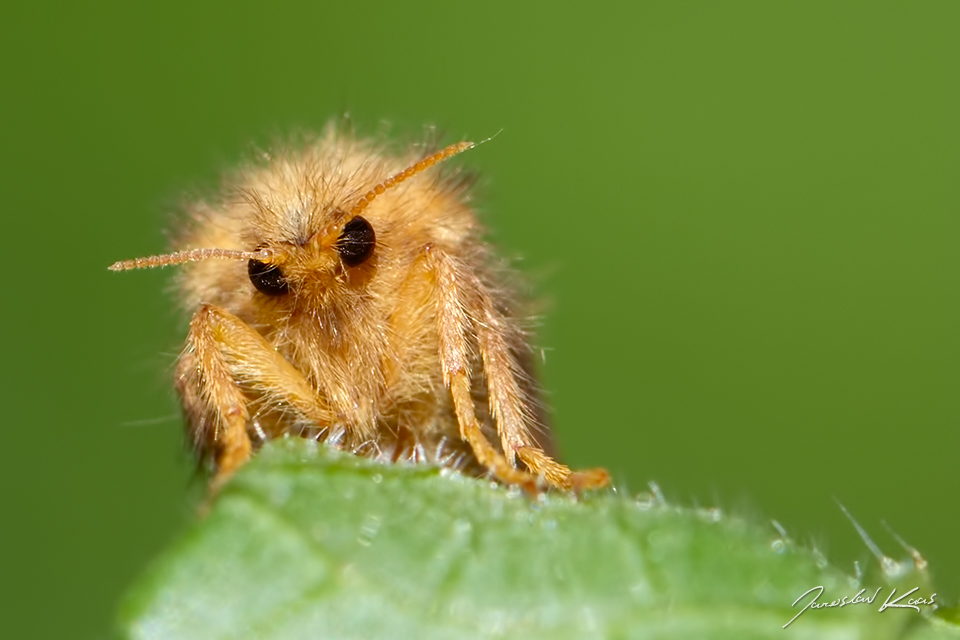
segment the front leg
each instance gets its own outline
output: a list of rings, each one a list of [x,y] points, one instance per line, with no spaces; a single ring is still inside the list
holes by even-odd
[[[191,319],[186,351],[177,366],[177,386],[195,445],[201,452],[212,456],[217,470],[211,484],[216,489],[250,458],[252,448],[249,434],[251,394],[271,405],[282,404],[317,425],[330,424],[330,412],[300,372],[295,368],[262,336],[238,317],[219,307],[204,304]]]
[[[504,482],[532,488],[542,480],[555,487],[570,490],[599,488],[609,484],[609,475],[603,468],[575,472],[551,458],[537,443],[531,432],[534,420],[530,407],[531,399],[525,396],[520,380],[526,374],[510,347],[511,342],[518,343],[523,340],[519,331],[497,308],[485,284],[465,265],[438,249],[432,247],[427,250],[427,263],[434,276],[441,364],[445,383],[451,391],[462,437],[469,443],[479,461]],[[488,391],[491,414],[495,421],[504,453],[497,451],[483,434],[477,421],[470,385],[471,370],[468,346],[471,332],[475,334]],[[516,457],[520,459],[531,473],[522,471],[514,467]]]

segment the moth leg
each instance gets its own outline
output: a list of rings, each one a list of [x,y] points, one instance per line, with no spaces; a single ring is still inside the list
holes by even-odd
[[[610,483],[610,476],[605,468],[596,468],[574,471],[550,457],[541,448],[535,446],[524,446],[517,449],[517,455],[531,471],[543,476],[551,485],[563,489],[577,491],[602,488]]]
[[[476,299],[477,309],[471,313],[476,319],[475,326],[487,384],[491,414],[495,417],[504,450],[508,457],[518,456],[531,472],[543,478],[553,487],[578,490],[600,488],[610,483],[609,475],[605,469],[599,468],[575,472],[552,458],[539,446],[531,432],[530,425],[535,424],[535,418],[530,411],[530,403],[520,383],[521,377],[527,375],[510,346],[509,337],[514,331],[513,343],[525,347],[524,338],[496,307],[486,288],[477,280],[473,288],[480,293]]]
[[[430,247],[427,252],[427,263],[436,278],[437,316],[440,358],[444,381],[451,393],[462,437],[471,447],[479,463],[491,471],[497,478],[506,483],[519,485],[530,491],[535,491],[538,484],[538,477],[515,468],[506,457],[494,448],[483,433],[477,419],[470,384],[470,362],[467,338],[471,325],[464,299],[466,295],[459,275],[462,271],[452,259],[436,248]]]
[[[251,400],[245,392],[254,392],[269,404],[282,403],[319,425],[330,424],[330,414],[303,376],[257,332],[238,317],[221,308],[211,305],[202,305],[191,320],[186,351],[178,366],[177,385],[197,447],[210,449],[217,468],[211,485],[216,489],[250,458],[252,445],[248,432]]]
[[[537,443],[530,430],[535,419],[530,410],[530,403],[520,383],[522,376],[527,375],[511,349],[511,341],[516,347],[525,345],[523,336],[497,308],[485,284],[469,270],[438,250],[430,249],[428,258],[437,280],[441,359],[445,383],[451,390],[463,438],[471,445],[479,461],[504,481],[519,484],[529,484],[529,479],[515,475],[520,472],[511,464],[519,457],[535,478],[541,478],[553,487],[568,490],[600,488],[609,484],[609,475],[603,468],[575,472],[547,455]],[[470,371],[466,337],[471,328],[475,331],[486,381],[491,413],[496,423],[504,455],[495,450],[480,430],[475,414],[470,389]]]

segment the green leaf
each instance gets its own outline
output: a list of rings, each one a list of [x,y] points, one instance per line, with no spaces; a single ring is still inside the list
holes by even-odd
[[[853,595],[861,588],[815,553],[781,538],[774,529],[712,510],[679,508],[647,493],[635,499],[608,491],[580,497],[552,493],[534,499],[517,491],[426,466],[382,465],[297,438],[271,442],[224,488],[211,509],[162,556],[129,595],[120,615],[123,636],[135,639],[306,638],[549,638],[553,640],[592,638],[960,638],[960,628],[940,618],[906,609],[877,610],[893,586],[879,582],[867,592],[883,586],[875,603],[807,611],[785,629],[781,628],[803,607],[790,605],[807,590],[822,584],[822,602]],[[932,594],[924,574],[913,572],[902,578],[899,592],[920,585],[915,596]]]

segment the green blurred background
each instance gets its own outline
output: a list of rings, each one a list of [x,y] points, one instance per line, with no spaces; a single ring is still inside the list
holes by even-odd
[[[928,557],[943,599],[960,597],[957,457],[960,452],[960,261],[960,99],[960,6],[956,3],[664,2],[617,9],[594,5],[432,4],[177,3],[6,4],[0,12],[3,221],[5,234],[2,391],[7,412],[1,475],[7,514],[1,539],[4,637],[95,638],[109,631],[117,599],[153,556],[192,518],[191,463],[181,446],[181,426],[170,378],[185,329],[167,294],[171,271],[110,274],[111,261],[163,251],[169,217],[183,193],[215,185],[217,174],[258,144],[286,131],[314,129],[347,110],[364,132],[388,122],[397,134],[415,137],[429,123],[447,132],[446,141],[500,136],[454,162],[482,171],[483,214],[495,240],[533,279],[549,310],[538,342],[548,349],[544,377],[566,459],[577,465],[606,465],[629,494],[656,480],[669,499],[777,521],[851,574],[854,562],[875,563],[833,499],[842,501],[891,556],[904,556],[882,520]]]

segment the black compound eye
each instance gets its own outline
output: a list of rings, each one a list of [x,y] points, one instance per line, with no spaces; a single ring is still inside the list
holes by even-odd
[[[343,262],[350,267],[354,267],[366,261],[371,255],[374,249],[376,241],[375,231],[369,222],[361,216],[356,216],[345,224],[336,244],[336,248]]]
[[[254,259],[250,259],[248,265],[248,273],[251,281],[257,290],[267,295],[274,296],[279,296],[287,293],[289,288],[281,270],[278,266],[269,264]]]

